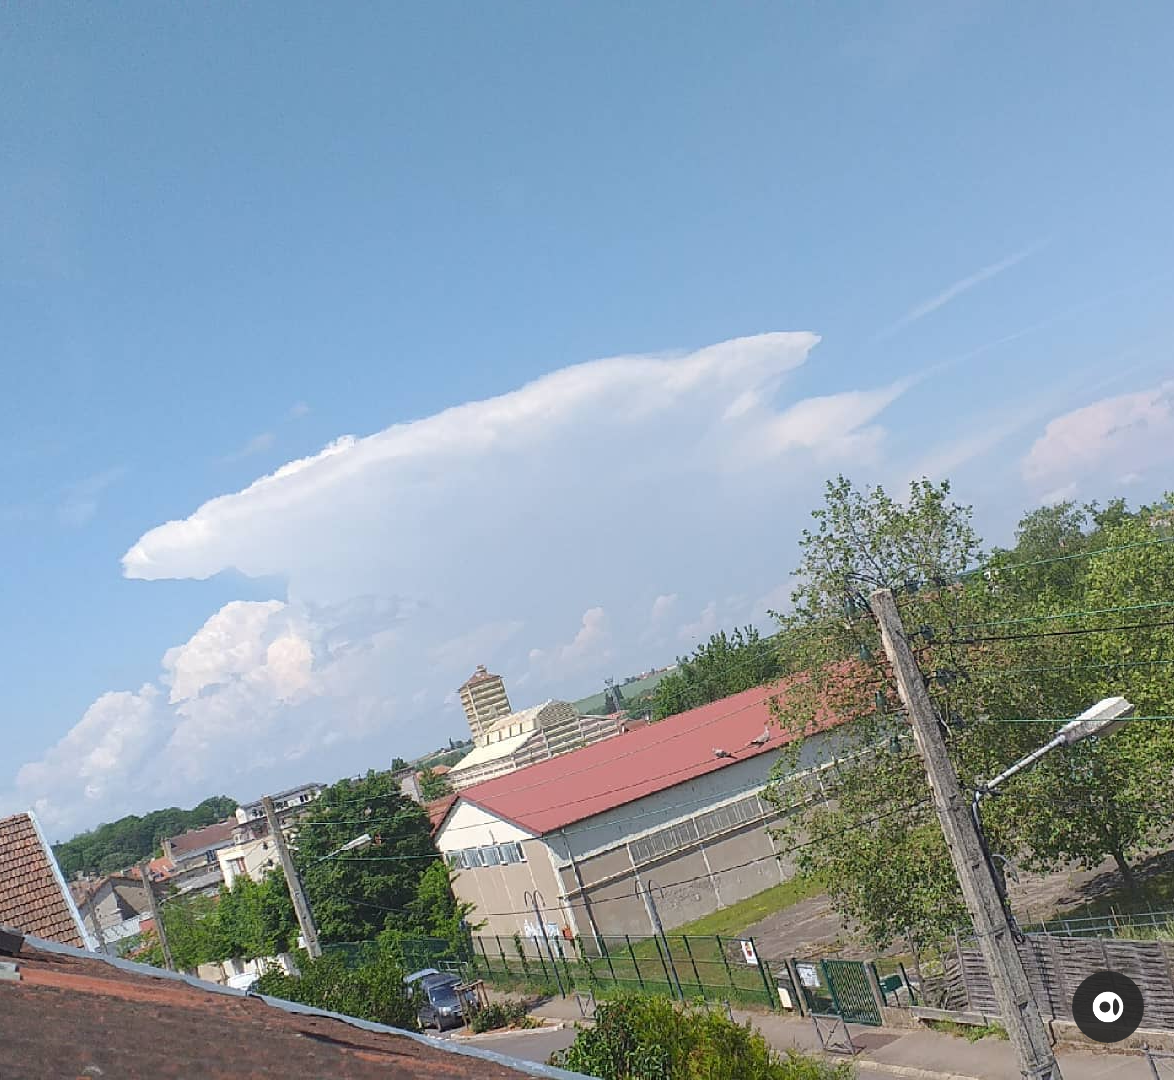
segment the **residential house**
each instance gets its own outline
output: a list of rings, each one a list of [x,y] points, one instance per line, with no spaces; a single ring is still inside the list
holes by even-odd
[[[100,949],[111,954],[117,954],[119,944],[140,935],[143,918],[149,918],[149,900],[140,876],[113,875],[94,881],[77,882],[70,888],[86,929],[96,940]]]
[[[258,801],[237,807],[231,843],[217,850],[217,858],[221,875],[226,886],[231,889],[236,880],[244,875],[258,882],[272,869],[279,865],[279,857],[270,834],[262,803]],[[275,813],[284,834],[290,836],[298,821],[312,811],[312,805],[322,792],[323,785],[311,782],[273,795]]]
[[[272,796],[275,811],[284,831],[288,829],[290,824],[307,811],[311,803],[321,795],[324,785],[317,783],[308,783],[276,793]],[[233,837],[235,844],[260,838],[267,835],[269,830],[261,799],[250,803],[240,805],[235,812],[236,825]]]

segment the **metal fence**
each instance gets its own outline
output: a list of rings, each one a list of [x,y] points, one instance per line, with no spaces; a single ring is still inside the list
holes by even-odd
[[[658,937],[603,936],[587,941],[552,938],[535,941],[516,937],[474,936],[472,967],[478,976],[490,980],[509,980],[563,987],[564,992],[627,989],[709,1001],[750,1002],[778,1007],[777,983],[769,964],[758,957],[753,939],[667,935]]]
[[[1025,933],[1064,937],[1092,937],[1147,938],[1164,935],[1174,940],[1174,910],[1148,910],[1139,912],[1119,913],[1115,911],[1097,916],[1052,920],[1044,923],[1028,924],[1021,927]]]

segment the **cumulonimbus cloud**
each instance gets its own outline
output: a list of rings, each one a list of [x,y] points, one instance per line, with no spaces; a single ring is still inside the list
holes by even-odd
[[[20,773],[14,800],[51,809],[61,826],[221,791],[251,799],[270,786],[351,773],[432,748],[464,725],[452,692],[482,662],[506,674],[516,708],[550,697],[575,698],[598,689],[604,679],[672,658],[650,650],[678,647],[669,610],[702,612],[711,596],[764,596],[780,581],[779,536],[793,536],[829,470],[875,460],[885,435],[878,418],[903,392],[908,382],[798,399],[787,391],[787,375],[806,362],[819,339],[812,333],[768,333],[672,355],[614,357],[564,368],[516,390],[361,437],[342,436],[321,450],[144,533],[122,558],[125,575],[137,579],[206,578],[229,569],[288,582],[283,599],[225,604],[181,645],[163,653],[160,668],[140,691],[101,697],[73,730]],[[735,622],[766,613],[722,610]],[[77,793],[79,773],[92,797]]]

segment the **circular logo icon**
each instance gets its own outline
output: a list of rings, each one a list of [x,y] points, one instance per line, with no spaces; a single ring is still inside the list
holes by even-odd
[[[1104,1043],[1119,1042],[1129,1037],[1140,1026],[1144,1013],[1144,1005],[1141,992],[1132,980],[1118,972],[1100,971],[1089,976],[1077,987],[1072,1000],[1072,1016],[1080,1031],[1091,1039]]]

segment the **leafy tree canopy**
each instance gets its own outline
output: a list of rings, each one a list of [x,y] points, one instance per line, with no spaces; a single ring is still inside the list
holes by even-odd
[[[236,800],[222,795],[206,799],[188,811],[175,807],[153,811],[143,816],[130,815],[78,835],[66,842],[55,845],[54,850],[63,873],[67,878],[79,871],[88,874],[109,874],[128,868],[157,852],[165,838],[224,820],[236,810]]]
[[[652,696],[653,719],[658,720],[770,682],[781,674],[783,667],[775,640],[763,638],[753,626],[747,626],[727,635],[725,631],[712,635],[707,643],[697,647],[689,657],[678,658],[676,670],[667,675],[658,683]]]
[[[916,947],[956,926],[961,904],[920,761],[916,756],[866,601],[876,586],[893,587],[964,786],[971,790],[1047,740],[1061,723],[1106,696],[1125,695],[1148,717],[1174,713],[1174,636],[1161,615],[1174,583],[1174,544],[1154,543],[1171,529],[1166,511],[1150,506],[1131,513],[1123,502],[1080,508],[1068,503],[1031,512],[1021,521],[1014,549],[983,555],[967,508],[952,502],[948,484],[915,483],[902,504],[879,488],[861,492],[841,477],[829,485],[814,529],[803,532],[793,611],[781,619],[780,650],[796,675],[776,705],[781,722],[800,730],[827,706],[849,721],[855,747],[870,746],[869,753],[846,755],[823,777],[825,798],[796,802],[794,787],[780,781],[773,796],[792,812],[780,830],[780,840],[794,848],[801,868],[831,883],[831,899],[878,948],[903,935]],[[1174,797],[1174,729],[1166,721],[1143,721],[1109,738],[1058,751],[1008,783],[1002,795],[984,805],[984,821],[993,849],[1042,871],[1072,859],[1091,867],[1112,856],[1131,882],[1130,861],[1158,837]],[[784,753],[777,772],[780,779],[795,767],[795,749]]]

